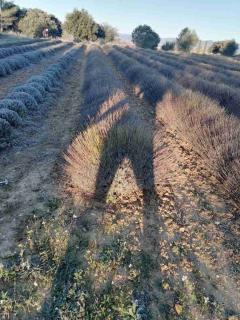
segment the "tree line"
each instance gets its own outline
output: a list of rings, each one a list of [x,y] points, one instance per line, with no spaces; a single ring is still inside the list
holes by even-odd
[[[108,24],[98,24],[88,12],[84,9],[80,10],[74,9],[74,11],[66,16],[66,20],[63,25],[60,20],[53,15],[38,9],[23,9],[16,5],[12,2],[0,0],[0,32],[9,31],[18,32],[30,37],[43,37],[43,31],[47,29],[47,35],[51,37],[61,37],[64,33],[72,37],[74,41],[95,41],[98,39],[103,39],[107,42],[112,41],[117,37],[117,30]]]
[[[195,30],[192,30],[186,27],[180,33],[177,38],[175,42],[167,42],[162,46],[162,50],[169,51],[176,50],[186,52],[191,52],[192,50],[197,44],[200,40]],[[139,47],[151,49],[156,50],[161,40],[158,34],[154,31],[153,31],[151,27],[147,25],[140,25],[133,31],[132,36],[132,40],[135,45]],[[209,49],[209,53],[217,54],[221,54],[227,56],[233,56],[238,49],[238,45],[235,40],[228,40],[224,41],[218,41],[213,43]]]

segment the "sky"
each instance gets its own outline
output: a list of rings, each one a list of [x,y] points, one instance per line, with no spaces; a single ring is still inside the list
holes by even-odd
[[[39,8],[55,15],[62,21],[64,21],[65,15],[70,12],[75,8],[88,10],[95,20],[99,23],[107,22],[117,28],[119,33],[130,34],[134,28],[140,24],[147,24],[163,38],[175,38],[184,27],[195,29],[201,40],[217,40],[234,39],[240,42],[240,0],[147,0],[143,1],[139,0],[65,0],[16,0],[15,3],[22,7],[29,8]]]

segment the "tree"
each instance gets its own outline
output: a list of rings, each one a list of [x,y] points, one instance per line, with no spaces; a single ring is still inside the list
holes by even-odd
[[[24,18],[20,20],[19,24],[19,28],[21,32],[28,36],[37,37],[42,37],[43,30],[47,28],[49,30],[48,32],[49,36],[54,36],[52,37],[61,36],[62,31],[61,27],[61,23],[56,17],[38,9],[31,9],[26,12],[27,13]]]
[[[12,2],[8,2],[1,0],[0,1],[0,32],[12,30],[17,32],[17,26],[20,19],[26,14],[26,10],[24,9],[20,9],[20,7],[16,5]]]
[[[175,43],[173,42],[168,42],[168,41],[162,46],[162,50],[167,51],[169,51],[174,50],[175,46]]]
[[[231,41],[227,41],[224,46],[222,52],[223,55],[228,56],[234,56],[234,55],[238,49],[239,46],[238,45],[235,40],[229,40]]]
[[[102,27],[104,31],[105,37],[104,35],[105,42],[111,42],[115,40],[117,38],[118,34],[117,29],[106,23],[105,22],[102,26]]]
[[[158,34],[152,30],[150,26],[146,25],[141,25],[137,27],[136,27],[132,33],[132,40],[135,45],[139,47],[152,49],[156,49],[160,41],[160,38]]]
[[[238,45],[235,40],[228,40],[226,41],[220,41],[214,42],[210,49],[210,52],[214,54],[221,54],[227,56],[233,56],[236,52],[238,49]]]
[[[177,46],[180,51],[190,52],[194,46],[198,43],[199,39],[195,31],[188,28],[184,28],[180,33],[177,39]]]
[[[66,16],[66,20],[64,24],[64,31],[69,34],[73,36],[75,41],[84,41],[82,40],[94,41],[97,39],[98,35],[99,27],[98,25],[87,11],[83,9],[80,11],[76,9],[74,9],[74,11]]]

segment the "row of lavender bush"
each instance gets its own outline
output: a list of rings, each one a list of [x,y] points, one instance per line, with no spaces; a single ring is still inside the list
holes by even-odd
[[[40,104],[42,103],[48,92],[55,88],[66,70],[70,67],[75,58],[79,51],[79,48],[73,48],[62,57],[58,61],[57,63],[53,64],[49,67],[41,75],[33,76],[23,85],[15,87],[9,95],[4,99],[0,101],[0,139],[6,140],[10,138],[12,131],[13,127],[16,127],[22,124],[22,118],[28,113],[38,109]]]
[[[173,56],[169,54],[162,53],[160,54],[156,51],[145,49],[141,49],[137,51],[143,54],[152,59],[159,62],[173,67],[182,71],[190,73],[194,76],[198,76],[205,80],[213,81],[219,83],[223,83],[227,85],[232,86],[239,88],[240,86],[240,80],[239,75],[235,72],[228,71],[225,69],[221,69],[211,66],[196,62],[189,59],[182,58],[181,56]]]
[[[190,89],[194,91],[198,91],[207,96],[215,100],[222,106],[226,108],[228,112],[237,116],[240,116],[240,94],[238,89],[230,87],[231,86],[201,78],[191,74],[188,72],[179,71],[176,67],[171,66],[152,59],[148,57],[148,55],[141,54],[137,51],[132,50],[125,48],[116,47],[116,49],[127,55],[135,59],[142,64],[147,66],[155,72],[153,73],[159,72],[159,76],[163,76],[167,78],[171,81],[187,89]]]
[[[161,51],[161,55],[169,55],[173,57],[178,57],[186,61],[190,64],[194,63],[195,64],[201,64],[202,67],[209,68],[218,69],[224,71],[231,72],[235,73],[240,71],[240,65],[239,61],[229,58],[221,56],[215,55],[213,56],[209,55],[189,54],[188,55],[184,54],[179,54],[181,55],[171,52],[166,53]]]
[[[111,49],[109,55],[116,66],[134,87],[136,95],[143,99],[146,99],[156,110],[157,120],[164,123],[170,128],[178,134],[188,143],[190,147],[196,151],[205,162],[207,166],[221,183],[220,187],[224,190],[225,194],[239,206],[240,202],[240,127],[239,119],[228,115],[222,107],[213,100],[197,92],[193,92],[180,86],[162,75],[155,69],[137,61],[133,58],[115,49]]]
[[[101,50],[93,46],[87,53],[84,71],[84,82],[82,87],[83,99],[83,107],[80,114],[82,126],[78,135],[69,148],[65,158],[67,162],[66,169],[72,183],[77,188],[79,193],[84,200],[93,198],[105,202],[108,191],[117,170],[125,157],[131,160],[135,171],[139,173],[136,177],[138,184],[143,183],[144,177],[148,174],[151,154],[151,141],[149,138],[147,127],[143,129],[144,126],[138,114],[131,108],[128,96],[125,94],[122,81],[119,80],[107,58]]]
[[[0,48],[9,48],[15,46],[19,46],[35,43],[39,42],[43,42],[47,40],[46,39],[40,38],[36,39],[38,38],[31,38],[33,39],[28,39],[19,41],[19,40],[8,42],[4,42],[0,44]]]
[[[31,64],[31,63],[35,63],[39,61],[39,60],[52,54],[58,51],[68,47],[72,45],[71,43],[61,43],[46,48],[35,50],[25,53],[21,54],[17,54],[0,60],[0,76],[6,76],[13,73],[15,71],[23,68]]]
[[[24,53],[28,51],[34,50],[48,46],[60,43],[62,41],[58,40],[53,40],[55,41],[48,41],[36,42],[30,44],[24,45],[18,46],[20,45],[13,46],[6,48],[0,48],[0,59],[5,58],[12,55],[22,53]]]

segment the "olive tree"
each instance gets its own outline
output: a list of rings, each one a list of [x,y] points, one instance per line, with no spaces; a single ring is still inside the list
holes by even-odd
[[[180,51],[189,52],[191,51],[194,46],[198,43],[199,39],[195,31],[188,28],[184,28],[180,33],[177,39],[177,46]]]

